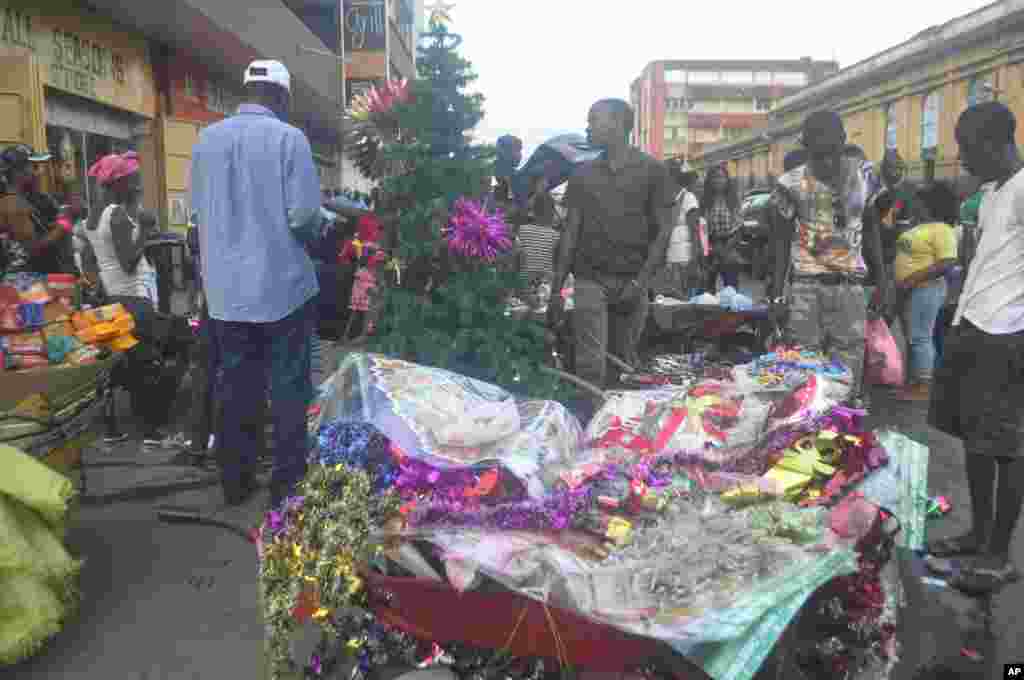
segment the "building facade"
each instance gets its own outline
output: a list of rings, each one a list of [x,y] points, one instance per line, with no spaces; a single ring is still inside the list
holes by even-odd
[[[231,113],[239,101],[243,70],[253,58],[278,58],[287,64],[293,75],[293,122],[306,131],[321,159],[325,185],[336,186],[338,133],[340,107],[338,59],[322,56],[330,51],[291,10],[278,0],[261,0],[241,6],[231,0],[164,0],[144,3],[131,0],[0,0],[0,145],[22,143],[50,151],[54,159],[42,173],[45,187],[63,203],[90,205],[98,194],[86,173],[91,164],[107,153],[135,150],[141,158],[144,182],[144,204],[157,212],[162,228],[184,228],[188,216],[187,195],[191,150],[202,127]]]
[[[336,52],[344,43],[346,105],[351,104],[352,97],[387,79],[416,78],[416,46],[423,27],[423,0],[286,0],[289,7],[326,45],[332,45]],[[337,159],[341,171],[342,183],[346,188],[368,191],[372,186],[349,161],[339,155]]]
[[[148,41],[138,33],[126,31],[104,15],[86,9],[74,0],[5,0],[0,7],[4,19],[0,38],[0,144],[25,143],[37,149],[49,149],[56,160],[42,177],[47,189],[59,194],[67,203],[88,203],[93,192],[85,176],[91,162],[106,153],[136,148],[159,116],[158,86]]]
[[[1003,0],[922,32],[903,43],[842,70],[780,102],[766,123],[740,139],[712,147],[693,159],[697,168],[725,162],[747,188],[767,183],[782,170],[783,155],[797,147],[800,127],[808,114],[823,109],[838,111],[845,121],[849,142],[861,146],[869,160],[880,161],[886,149],[896,149],[907,163],[910,176],[916,180],[943,179],[953,182],[963,194],[974,189],[974,183],[960,167],[954,134],[957,118],[970,105],[992,99],[1003,101],[1024,121],[1024,0]],[[1018,144],[1024,142],[1024,125],[1018,123]]]
[[[184,229],[189,214],[188,193],[192,149],[202,128],[233,113],[241,99],[243,70],[253,59],[272,58],[285,62],[294,77],[291,121],[309,136],[324,188],[370,188],[342,157],[339,142],[343,100],[342,63],[350,85],[348,95],[387,78],[415,77],[415,45],[422,28],[422,0],[253,0],[242,4],[232,0],[89,0],[0,0],[0,145],[23,143],[52,152],[54,160],[43,173],[46,186],[63,203],[90,205],[98,193],[86,175],[91,163],[109,152],[138,151],[143,167],[145,205],[158,213],[161,227]],[[343,39],[348,58],[339,58]]]
[[[648,64],[631,86],[631,101],[638,118],[632,140],[635,145],[659,159],[674,158],[688,159],[701,154],[706,147],[728,140],[741,138],[750,130],[764,124],[771,109],[786,97],[838,70],[838,64],[805,58],[797,61],[758,60],[734,61],[658,61]]]

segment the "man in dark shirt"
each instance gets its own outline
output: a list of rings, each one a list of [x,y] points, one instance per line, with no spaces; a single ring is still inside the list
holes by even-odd
[[[570,179],[567,188],[568,217],[555,266],[554,295],[549,310],[549,321],[556,326],[562,313],[562,300],[558,294],[569,271],[575,274],[573,330],[576,375],[602,388],[605,384],[607,351],[629,362],[636,362],[635,349],[646,320],[649,284],[663,262],[671,232],[669,213],[673,199],[666,166],[628,144],[634,120],[633,110],[625,101],[610,99],[597,102],[590,110],[588,132],[590,143],[605,150],[599,159],[582,164]]]

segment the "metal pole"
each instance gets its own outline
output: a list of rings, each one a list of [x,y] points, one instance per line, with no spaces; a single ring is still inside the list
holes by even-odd
[[[344,0],[338,0],[338,49],[340,58],[339,63],[340,69],[339,82],[340,100],[338,113],[339,117],[339,135],[338,174],[339,188],[344,188],[344,157],[345,113],[347,106],[347,61],[345,57],[345,19]]]
[[[383,0],[384,8],[384,24],[383,28],[385,33],[385,80],[390,80],[391,72],[391,58],[390,21],[390,4],[389,0]]]

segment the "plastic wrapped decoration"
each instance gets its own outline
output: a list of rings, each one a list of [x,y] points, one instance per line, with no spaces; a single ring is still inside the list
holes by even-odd
[[[326,424],[345,421],[371,424],[391,441],[405,456],[442,471],[483,465],[503,467],[520,480],[530,496],[540,498],[548,491],[543,473],[551,465],[573,463],[580,450],[582,428],[574,416],[557,402],[517,402],[504,389],[448,371],[369,354],[349,354],[336,373],[324,382],[315,407],[319,411],[311,426],[318,430]]]
[[[834,404],[827,394],[828,383],[826,379],[812,372],[798,385],[789,391],[783,398],[772,405],[765,430],[770,433],[784,427],[796,425],[813,418],[831,408]]]
[[[684,653],[700,644],[736,638],[780,602],[813,589],[837,575],[853,571],[854,553],[825,544],[824,513],[791,507],[755,514],[751,511],[725,512],[722,505],[704,495],[674,502],[671,510],[653,523],[634,524],[628,540],[601,553],[603,544],[589,525],[584,532],[502,532],[475,530],[439,531],[428,537],[463,574],[468,570],[480,572],[511,589],[579,613],[622,630],[671,642]]]
[[[612,458],[632,457],[670,453],[687,453],[709,462],[718,462],[733,449],[754,444],[758,438],[770,405],[752,391],[746,391],[733,384],[713,381],[702,381],[689,388],[675,389],[669,388],[645,391],[617,393],[610,398],[592,420],[585,433],[589,448],[605,450]]]

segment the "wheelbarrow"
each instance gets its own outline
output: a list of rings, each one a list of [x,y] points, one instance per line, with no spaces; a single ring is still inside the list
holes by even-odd
[[[711,680],[706,672],[659,640],[636,636],[511,591],[487,592],[472,591],[460,592],[445,583],[424,579],[390,577],[367,571],[364,576],[371,610],[378,621],[421,640],[443,644],[460,643],[483,649],[502,651],[519,658],[540,658],[571,667],[599,673],[634,673],[674,680]]]

